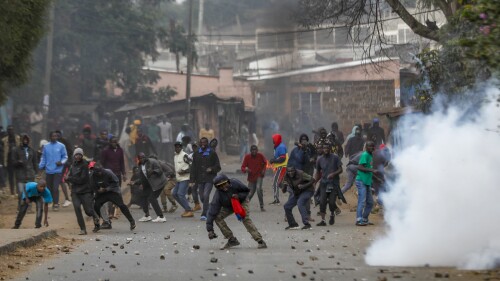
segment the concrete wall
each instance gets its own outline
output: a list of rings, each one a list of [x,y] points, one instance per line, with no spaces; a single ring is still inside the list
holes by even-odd
[[[228,68],[223,68],[219,70],[219,76],[191,75],[191,97],[195,97],[205,95],[209,93],[213,93],[221,98],[239,97],[243,98],[246,106],[252,106],[254,105],[252,92],[249,83],[245,81],[233,79],[233,70]],[[181,100],[186,98],[186,75],[184,74],[173,72],[158,72],[160,78],[153,87],[155,89],[168,86],[175,88],[178,94],[171,100]]]

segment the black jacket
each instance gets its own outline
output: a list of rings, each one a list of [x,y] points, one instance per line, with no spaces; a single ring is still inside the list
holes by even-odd
[[[199,150],[193,152],[193,162],[191,166],[190,176],[191,182],[200,183],[212,183],[214,178],[221,169],[221,168],[218,156],[216,152],[209,148],[207,148],[208,152],[204,152]],[[207,168],[211,168],[212,171],[210,173],[206,172]]]
[[[119,183],[119,180],[115,174],[110,170],[106,169],[102,169],[102,173],[101,175],[97,175],[97,174],[94,170],[90,175],[90,187],[93,192],[95,192],[96,196],[99,196],[100,193],[96,192],[102,187],[105,188],[107,192],[114,192],[120,194],[121,194]]]
[[[18,182],[25,182],[34,181],[38,168],[38,164],[37,155],[35,151],[30,147],[17,146],[11,153],[11,162],[14,166],[16,178]],[[28,157],[26,157],[26,152],[28,153]]]
[[[160,189],[164,188],[167,182],[167,178],[165,174],[159,161],[155,159],[149,157],[145,163],[147,177],[144,177],[141,165],[139,165],[139,168],[143,178],[148,182],[154,192]]]
[[[71,184],[72,188],[71,187],[71,192],[79,194],[86,193],[91,193],[92,189],[90,188],[89,177],[88,162],[82,159],[80,162],[74,161],[70,167],[68,172],[68,176],[66,181]]]
[[[207,231],[213,231],[213,222],[219,213],[222,207],[233,211],[231,200],[233,194],[237,194],[240,202],[245,201],[250,191],[248,187],[236,179],[232,178],[230,181],[230,186],[227,192],[222,191],[217,189],[210,203],[206,225]]]

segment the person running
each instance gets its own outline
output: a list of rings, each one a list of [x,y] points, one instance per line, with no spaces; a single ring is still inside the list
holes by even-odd
[[[68,173],[65,179],[65,181],[71,184],[71,195],[75,212],[80,229],[79,235],[87,235],[86,227],[81,208],[82,206],[86,215],[93,217],[94,223],[94,227],[93,232],[97,232],[100,230],[99,219],[93,208],[93,196],[89,181],[89,175],[88,162],[82,158],[84,154],[82,148],[75,148],[73,155],[73,162],[69,169]]]
[[[248,180],[248,186],[250,190],[249,199],[250,202],[256,192],[258,197],[261,211],[265,211],[264,207],[263,198],[263,192],[262,188],[263,180],[266,171],[267,161],[263,154],[259,153],[257,145],[252,145],[250,149],[250,154],[245,155],[241,168],[242,173],[248,173],[247,182]]]
[[[91,171],[90,176],[90,185],[95,195],[94,211],[96,212],[99,217],[102,217],[100,211],[101,207],[107,202],[111,202],[117,206],[126,217],[130,224],[130,230],[136,229],[136,223],[129,210],[123,201],[122,195],[120,190],[119,181],[115,174],[110,170],[102,168],[102,167],[99,163],[91,162],[88,167]]]
[[[282,184],[285,190],[291,193],[288,200],[284,206],[285,213],[289,226],[285,228],[286,230],[291,229],[298,229],[299,227],[293,215],[292,210],[297,205],[302,218],[303,225],[302,229],[310,229],[309,217],[307,205],[314,193],[314,181],[313,177],[293,167],[287,167],[287,171]]]
[[[369,225],[373,224],[369,221],[368,217],[374,205],[371,189],[372,184],[373,180],[373,174],[378,175],[379,171],[373,168],[373,152],[375,149],[375,145],[373,141],[368,141],[366,145],[366,151],[363,152],[360,158],[358,165],[358,169],[356,179],[356,186],[358,190],[358,201],[356,213],[356,226],[363,226]]]
[[[164,216],[161,208],[158,202],[158,198],[162,193],[167,182],[167,178],[164,173],[160,164],[157,160],[151,158],[147,158],[144,153],[139,153],[138,158],[139,162],[139,166],[142,172],[141,174],[141,178],[143,189],[143,195],[145,199],[143,206],[143,210],[145,214],[143,218],[139,219],[140,222],[144,222],[151,221],[157,223],[161,223],[166,222],[166,218]],[[149,213],[149,204],[151,204],[157,216],[157,219],[152,219]]]
[[[180,216],[184,218],[189,217],[193,217],[194,215],[193,211],[188,202],[186,196],[188,189],[190,178],[190,166],[184,159],[187,155],[182,149],[182,143],[177,141],[174,145],[175,154],[174,157],[175,173],[176,183],[174,188],[172,194],[176,201],[184,208],[184,213]]]
[[[272,138],[274,146],[274,158],[270,159],[269,164],[270,162],[275,170],[273,181],[273,185],[274,201],[269,204],[271,205],[279,205],[280,203],[279,197],[280,185],[286,172],[286,168],[288,159],[287,149],[285,145],[282,141],[282,136],[279,134],[273,134]]]
[[[332,149],[330,144],[325,144],[322,146],[323,154],[317,161],[316,166],[316,173],[315,180],[320,182],[319,188],[320,192],[320,209],[321,221],[316,226],[326,226],[325,218],[326,212],[326,206],[328,201],[331,214],[329,222],[332,226],[335,222],[335,211],[337,208],[336,204],[339,188],[340,173],[342,173],[342,164],[338,156],[332,153]]]
[[[214,231],[213,222],[215,222],[224,236],[228,241],[222,249],[226,249],[240,245],[239,242],[231,230],[226,224],[225,219],[234,212],[231,200],[233,198],[237,198],[247,215],[241,220],[245,227],[252,237],[258,244],[259,249],[267,248],[267,246],[258,230],[253,223],[249,216],[248,197],[250,190],[242,183],[236,179],[229,179],[225,174],[219,174],[213,181],[216,188],[216,191],[212,199],[208,213],[208,217],[206,221],[206,228],[208,232],[208,238],[210,239],[218,238]]]
[[[190,173],[190,181],[194,183],[197,187],[193,188],[193,197],[198,198],[198,193],[203,206],[202,212],[200,220],[205,221],[207,218],[207,213],[209,206],[210,195],[213,185],[213,180],[221,168],[217,153],[208,146],[208,139],[203,137],[200,141],[200,146],[198,150],[193,153],[193,161]]]
[[[14,225],[13,229],[19,229],[20,226],[29,206],[32,202],[36,204],[36,213],[35,228],[41,228],[42,216],[45,211],[44,222],[44,226],[49,226],[48,221],[48,204],[53,202],[51,194],[49,190],[46,186],[46,182],[44,180],[40,180],[37,182],[28,182],[25,189],[22,194],[22,198],[23,202],[21,206]]]

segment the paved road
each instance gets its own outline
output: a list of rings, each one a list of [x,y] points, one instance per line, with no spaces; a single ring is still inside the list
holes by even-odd
[[[354,214],[345,208],[334,226],[318,227],[305,231],[300,230],[286,231],[282,206],[266,206],[267,212],[260,212],[256,198],[252,202],[250,215],[270,248],[260,250],[241,224],[232,215],[226,220],[241,243],[239,247],[229,250],[218,250],[227,241],[221,238],[220,231],[216,228],[219,238],[211,241],[207,238],[207,234],[204,222],[198,220],[199,212],[195,218],[180,219],[180,209],[174,214],[167,214],[167,223],[162,224],[146,223],[138,223],[138,227],[134,232],[128,231],[128,222],[122,217],[113,224],[113,230],[107,231],[103,230],[97,235],[92,234],[85,237],[86,241],[71,252],[48,261],[22,276],[19,280],[233,280],[392,280],[421,280],[434,279],[437,273],[450,275],[449,280],[471,280],[474,276],[470,273],[447,269],[423,268],[394,268],[368,267],[363,260],[363,251],[379,232],[383,231],[380,218],[373,218],[377,226],[361,227],[354,226]],[[137,208],[131,211],[136,219],[143,215]],[[271,191],[266,193],[266,202],[270,202]],[[211,262],[212,258],[218,259],[216,263]],[[193,245],[198,245],[200,249],[194,249]],[[300,220],[296,211],[296,219]]]

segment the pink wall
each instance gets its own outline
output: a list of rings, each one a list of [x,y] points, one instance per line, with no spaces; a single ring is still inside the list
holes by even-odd
[[[209,93],[215,93],[219,98],[239,97],[243,98],[246,106],[254,106],[253,99],[253,95],[249,83],[245,81],[233,79],[233,69],[223,68],[219,70],[219,76],[191,75],[191,96],[193,97],[205,95]],[[160,78],[153,87],[155,89],[168,86],[175,88],[178,94],[171,99],[173,100],[181,100],[186,98],[186,75],[174,72],[158,72]]]

